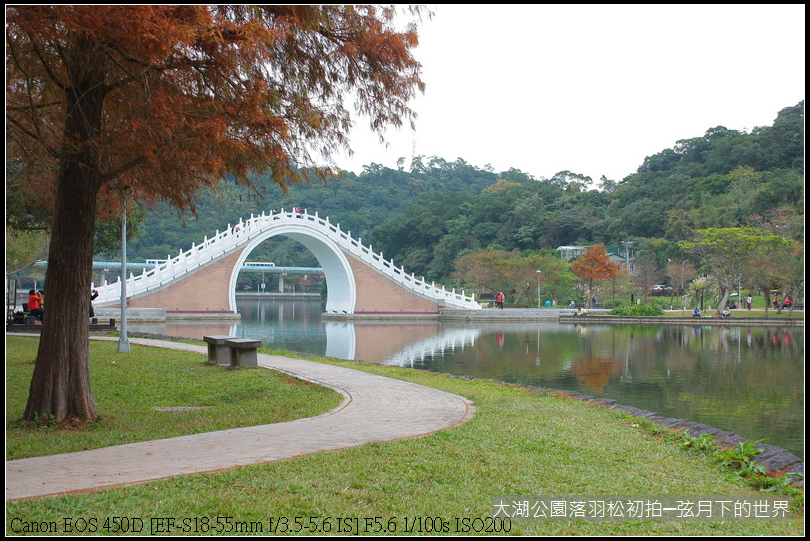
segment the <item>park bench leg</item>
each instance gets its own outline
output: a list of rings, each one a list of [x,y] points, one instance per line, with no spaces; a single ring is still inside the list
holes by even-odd
[[[238,366],[247,367],[257,367],[258,365],[257,349],[255,348],[242,349],[237,347],[232,346],[230,352],[230,367],[234,368]]]
[[[210,335],[202,337],[208,346],[208,358],[206,362],[208,364],[214,364],[222,366],[230,366],[230,349],[229,345],[225,343],[225,339],[235,338],[227,335]]]
[[[208,343],[208,358],[206,362],[208,364],[214,364],[222,366],[230,366],[230,348],[225,345],[212,343]]]

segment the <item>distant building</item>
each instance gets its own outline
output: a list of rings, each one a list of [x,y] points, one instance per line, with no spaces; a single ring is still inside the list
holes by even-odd
[[[635,256],[635,252],[632,247],[618,246],[610,246],[606,245],[605,248],[611,262],[618,264],[620,269],[627,269],[628,273],[632,275],[635,274],[635,267],[634,262]],[[560,246],[555,250],[559,252],[561,259],[570,262],[582,255],[591,245],[583,246]]]
[[[575,259],[581,255],[585,253],[589,246],[560,246],[555,250],[560,253],[560,257],[564,260],[569,262]]]

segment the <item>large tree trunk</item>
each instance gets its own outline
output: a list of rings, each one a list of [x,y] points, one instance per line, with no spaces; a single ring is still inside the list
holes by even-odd
[[[67,118],[65,127],[66,141],[58,174],[55,210],[45,283],[45,309],[42,332],[24,416],[25,420],[52,419],[58,422],[74,417],[86,420],[96,419],[97,415],[90,384],[89,361],[89,319],[96,198],[101,182],[99,163],[100,150],[97,136],[100,131],[105,90],[101,56],[91,43],[78,39],[67,55],[75,61],[66,63],[74,85],[66,90]]]
[[[59,423],[70,416],[88,420],[97,416],[90,385],[89,362],[89,318],[94,217],[86,210],[93,207],[77,200],[93,196],[88,189],[82,189],[87,183],[80,180],[66,179],[60,183],[60,190],[68,195],[59,197],[60,203],[49,252],[45,295],[46,303],[40,342],[24,418],[28,420],[53,419]],[[62,184],[71,184],[63,188]]]

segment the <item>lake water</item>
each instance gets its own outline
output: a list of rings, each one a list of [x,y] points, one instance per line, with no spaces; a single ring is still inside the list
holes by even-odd
[[[442,373],[492,379],[615,399],[621,404],[649,410],[663,416],[687,419],[731,431],[751,440],[766,438],[765,442],[788,449],[802,459],[804,454],[804,328],[796,327],[637,326],[574,325],[545,322],[342,322],[322,321],[322,304],[316,301],[240,300],[237,304],[243,320],[238,324],[166,323],[163,328],[134,323],[129,323],[130,332],[150,332],[201,339],[205,334],[225,334],[260,339],[266,346],[283,350],[427,370]]]

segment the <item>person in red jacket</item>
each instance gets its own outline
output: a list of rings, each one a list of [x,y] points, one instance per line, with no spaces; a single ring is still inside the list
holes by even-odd
[[[36,290],[32,289],[29,291],[28,304],[28,311],[30,315],[41,321],[43,317],[44,313],[42,306],[42,296]]]

